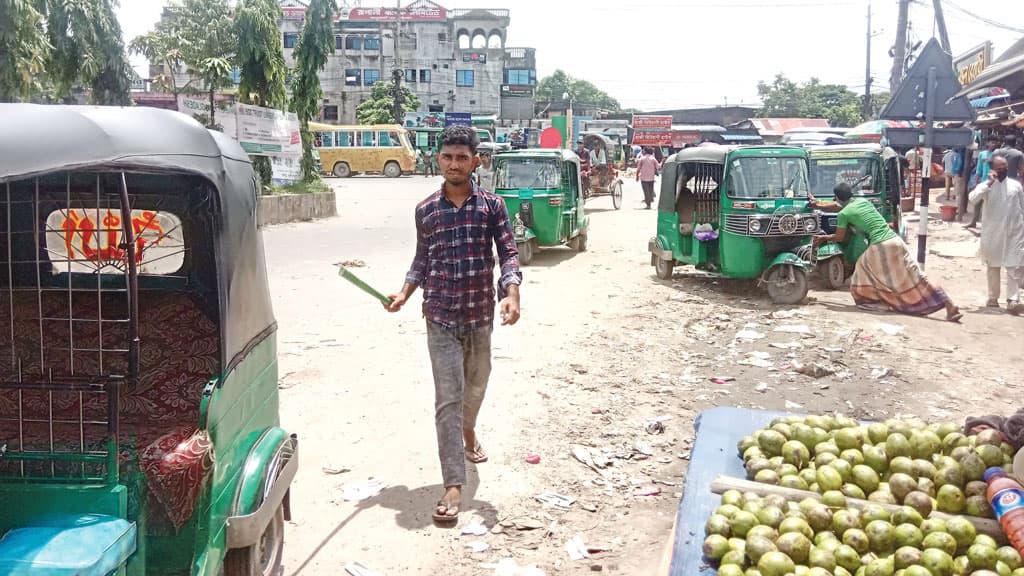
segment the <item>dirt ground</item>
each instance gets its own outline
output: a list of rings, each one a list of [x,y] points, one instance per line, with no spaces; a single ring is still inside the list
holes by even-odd
[[[497,568],[498,564],[539,567],[546,574],[658,574],[680,499],[696,415],[707,408],[724,405],[819,413],[837,411],[860,418],[884,418],[901,413],[961,421],[966,415],[1009,412],[1020,396],[1022,319],[985,310],[985,273],[976,256],[977,238],[959,226],[932,221],[927,271],[967,313],[961,326],[934,318],[911,318],[856,310],[848,293],[813,289],[810,302],[800,307],[775,307],[757,285],[713,279],[679,267],[672,282],[655,279],[647,250],[656,213],[642,209],[640,186],[628,182],[624,207],[616,212],[606,197],[587,204],[592,220],[589,251],[577,255],[565,249],[542,251],[525,271],[522,323],[494,329],[494,371],[478,430],[491,461],[469,468],[470,480],[458,529],[433,527],[429,511],[441,493],[432,418],[432,387],[418,296],[401,314],[391,315],[336,276],[335,262],[354,259],[363,278],[387,293],[399,286],[413,251],[412,208],[439,180],[358,178],[335,183],[341,216],[325,221],[268,228],[265,233],[278,321],[284,425],[300,435],[302,467],[293,489],[293,520],[287,528],[285,575],[338,575],[353,561],[384,575],[457,575],[530,574]],[[345,500],[345,493],[371,477],[387,485],[379,494],[358,503]],[[572,499],[567,508],[537,500],[546,491]],[[575,538],[591,551],[588,558],[572,560],[569,551]],[[526,463],[529,454],[540,455],[540,464]]]

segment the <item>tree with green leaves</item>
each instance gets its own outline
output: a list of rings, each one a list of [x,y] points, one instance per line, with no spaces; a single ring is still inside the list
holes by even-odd
[[[237,60],[240,71],[239,96],[241,103],[282,110],[287,107],[287,95],[285,85],[286,67],[283,54],[282,39],[276,23],[283,17],[280,5],[276,0],[242,0],[238,8],[235,20],[238,42]],[[253,166],[265,188],[272,183],[272,166],[269,156],[258,156],[253,159]]]
[[[586,80],[576,79],[559,69],[539,82],[537,87],[536,98],[538,102],[558,102],[566,100],[566,93],[574,103],[591,105],[615,112],[619,111],[621,107],[618,101]]]
[[[758,83],[758,92],[763,104],[758,116],[765,117],[825,118],[834,126],[854,126],[862,122],[862,99],[844,85],[832,84],[822,84],[816,77],[800,85],[782,74],[778,74],[770,84],[762,81]]]
[[[129,105],[131,71],[121,36],[121,29],[114,12],[116,0],[0,0],[0,101],[29,100],[35,98],[68,99],[76,89],[89,89],[91,102],[102,105]]]
[[[336,7],[334,0],[312,0],[307,8],[304,26],[295,46],[294,55],[296,66],[292,85],[291,110],[296,113],[300,122],[303,150],[301,165],[303,181],[308,183],[317,180],[319,176],[313,154],[313,138],[308,128],[309,121],[317,117],[323,97],[319,74],[325,67],[329,56],[335,52],[335,44],[333,24]]]
[[[182,42],[172,19],[163,19],[157,24],[155,29],[144,35],[134,38],[129,45],[129,52],[144,56],[150,63],[161,67],[161,71],[150,79],[157,90],[173,94],[176,101],[178,95],[189,91],[193,80],[189,78],[179,85],[177,72],[184,64],[184,57],[182,51]]]
[[[370,98],[362,103],[357,108],[357,119],[360,124],[389,124],[395,121],[394,112],[395,102],[394,98],[395,88],[395,81],[378,81],[373,85]],[[402,101],[402,109],[406,112],[416,111],[420,106],[420,102],[417,96],[403,85],[401,89]]]

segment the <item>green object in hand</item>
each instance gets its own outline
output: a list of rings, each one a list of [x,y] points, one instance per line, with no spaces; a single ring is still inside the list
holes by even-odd
[[[378,291],[371,287],[343,266],[339,266],[339,275],[341,276],[368,294],[379,300],[386,305],[390,305],[392,300]]]

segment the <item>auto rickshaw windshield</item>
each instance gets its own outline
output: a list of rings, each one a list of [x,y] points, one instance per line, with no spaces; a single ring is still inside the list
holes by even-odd
[[[532,189],[553,189],[559,187],[561,171],[559,163],[557,159],[532,158],[499,159],[495,169],[495,188],[503,190]]]
[[[820,198],[834,197],[834,186],[844,182],[850,185],[855,195],[867,196],[880,193],[874,187],[874,172],[875,160],[868,157],[859,158],[810,158],[811,191],[814,196]]]
[[[740,198],[806,198],[808,194],[808,182],[807,165],[803,158],[795,157],[742,157],[731,160],[729,190],[732,196]]]

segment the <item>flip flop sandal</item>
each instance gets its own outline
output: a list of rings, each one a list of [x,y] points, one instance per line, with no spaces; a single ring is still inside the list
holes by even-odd
[[[454,505],[457,514],[451,515],[447,513],[451,508],[451,503],[445,503],[444,500],[438,500],[432,513],[432,519],[438,523],[447,524],[453,524],[458,522],[458,505]],[[442,513],[437,510],[443,507],[446,512]]]
[[[478,464],[487,462],[489,458],[485,453],[482,458],[473,455],[482,451],[482,447],[480,443],[476,442],[474,446],[473,450],[469,450],[468,448],[464,450],[466,459],[471,463]]]
[[[996,300],[990,300],[986,302],[986,307],[993,308],[1000,308],[1000,303]]]
[[[958,312],[958,313],[948,317],[947,318],[948,321],[956,323],[960,323],[960,322],[963,317],[963,313]]]

